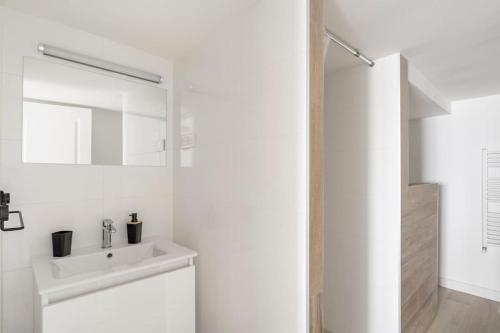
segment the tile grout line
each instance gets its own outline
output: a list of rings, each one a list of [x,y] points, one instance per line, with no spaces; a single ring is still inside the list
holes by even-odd
[[[4,332],[3,328],[4,324],[4,313],[3,306],[4,298],[3,294],[4,286],[4,254],[5,252],[3,246],[3,231],[0,235],[0,248],[1,252],[0,257],[0,333]],[[0,80],[0,100],[3,100],[4,88],[4,72],[3,63],[5,55],[4,54],[4,28],[3,24],[0,24]],[[3,117],[3,105],[0,105],[0,121]],[[0,167],[0,184],[3,184],[2,171]],[[3,153],[0,149],[0,160],[2,157]],[[4,15],[0,9],[0,18]]]
[[[101,220],[104,219],[104,200],[105,202],[104,193],[104,169],[101,165],[99,168],[100,169],[101,181],[101,190],[100,188],[101,194],[101,213],[100,211]]]
[[[136,199],[140,199],[163,198],[169,198],[173,196],[170,194],[153,194],[149,195],[143,195],[127,196],[123,196],[109,197],[101,196],[94,198],[75,199],[69,200],[58,201],[22,202],[12,205],[16,207],[27,206],[52,205],[63,204],[84,203],[95,201],[102,201],[104,205],[104,200],[113,200]]]
[[[0,235],[0,244],[1,252],[2,252],[0,256],[0,333],[3,332],[4,319],[3,306],[4,298],[3,294],[4,286],[4,254],[5,252],[3,248],[3,231]],[[0,158],[1,156],[1,151],[0,153]]]

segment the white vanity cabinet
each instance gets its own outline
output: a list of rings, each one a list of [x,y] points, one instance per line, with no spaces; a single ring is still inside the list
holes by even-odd
[[[195,270],[194,266],[185,268],[92,293],[42,307],[41,312],[41,319],[42,333],[164,333],[195,333],[195,305],[194,284]]]
[[[34,266],[39,291],[35,295],[36,308],[35,313],[36,328],[38,333],[195,333],[195,267],[192,260],[197,253],[168,242],[165,246],[154,245],[163,250],[162,255],[144,260],[138,264],[112,269],[102,274],[92,273],[61,279],[54,278],[55,274],[48,274],[54,268],[53,260],[37,261]],[[118,258],[122,252],[130,256],[130,250],[143,251],[139,246],[110,250],[102,250],[102,254],[114,250],[113,256]],[[85,261],[86,254],[69,259]],[[75,262],[66,261],[66,267],[74,268]],[[93,256],[88,258],[95,260]]]

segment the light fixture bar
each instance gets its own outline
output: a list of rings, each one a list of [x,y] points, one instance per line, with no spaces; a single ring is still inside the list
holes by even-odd
[[[375,65],[374,61],[363,54],[360,51],[353,47],[347,42],[326,28],[325,29],[325,33],[326,35],[329,39],[345,49],[356,57],[357,57],[366,63],[371,67]]]
[[[68,61],[91,67],[140,79],[158,84],[163,80],[162,76],[137,69],[124,66],[92,57],[80,54],[50,45],[40,43],[38,46],[38,51],[44,55]]]

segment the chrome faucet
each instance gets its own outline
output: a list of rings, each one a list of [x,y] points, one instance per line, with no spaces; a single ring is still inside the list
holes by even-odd
[[[110,219],[104,219],[102,223],[102,248],[108,248],[112,247],[112,234],[116,232],[117,231],[115,227],[113,225],[114,222]]]

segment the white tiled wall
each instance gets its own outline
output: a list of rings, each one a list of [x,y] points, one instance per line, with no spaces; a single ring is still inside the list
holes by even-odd
[[[180,134],[182,125],[194,128],[195,147],[176,152],[174,212],[175,218],[174,232],[176,241],[198,251],[197,268],[197,333],[266,333],[277,332],[298,333],[306,332],[306,275],[307,199],[306,184],[307,175],[306,38],[306,0],[260,1],[230,21],[221,23],[220,29],[178,63],[179,77],[176,71],[176,111],[180,117],[176,137]]]
[[[161,74],[168,79],[162,86],[168,90],[168,119],[172,119],[172,64],[168,61],[87,33],[51,22],[31,17],[0,7],[0,189],[11,193],[12,209],[19,209],[23,212],[26,227],[24,231],[1,233],[1,259],[3,263],[3,287],[2,304],[3,308],[2,333],[31,333],[33,328],[32,293],[34,287],[30,262],[32,256],[51,253],[51,232],[63,229],[74,230],[74,247],[98,244],[101,236],[100,223],[103,218],[112,218],[117,224],[118,232],[115,236],[115,242],[126,241],[126,221],[130,212],[137,211],[144,222],[144,236],[159,234],[172,237],[172,125],[170,120],[168,126],[168,168],[145,167],[87,166],[29,164],[21,163],[22,111],[22,61],[24,56],[41,57],[36,51],[37,42],[45,42],[126,65],[138,67]]]

